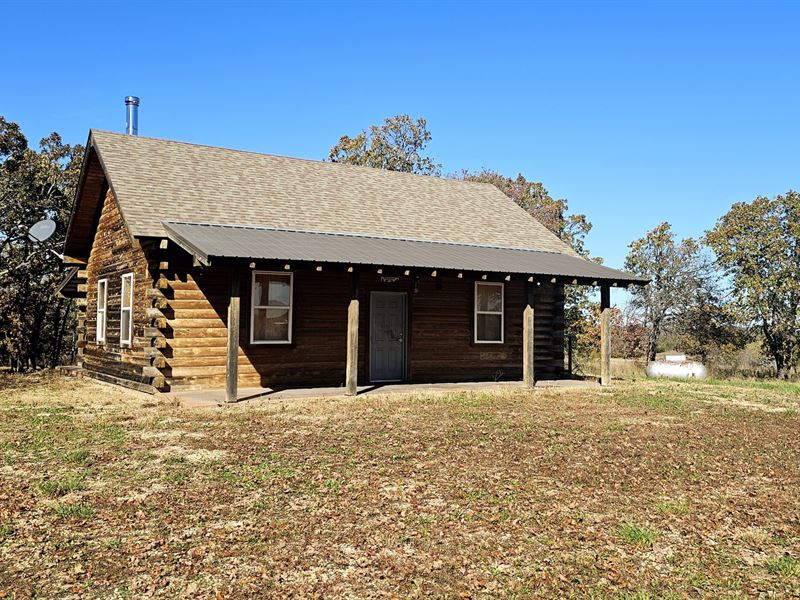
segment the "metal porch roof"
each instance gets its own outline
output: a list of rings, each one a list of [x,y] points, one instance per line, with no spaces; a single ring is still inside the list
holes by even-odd
[[[278,260],[415,268],[564,277],[625,285],[633,284],[644,285],[647,281],[629,273],[604,266],[579,257],[563,253],[490,246],[367,236],[363,235],[306,231],[296,231],[258,227],[164,221],[162,224],[169,238],[206,264],[211,264],[216,257],[251,259]]]

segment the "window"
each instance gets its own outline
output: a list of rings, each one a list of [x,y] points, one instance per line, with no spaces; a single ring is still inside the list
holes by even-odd
[[[251,343],[278,344],[291,342],[292,330],[292,290],[293,274],[269,272],[254,271],[252,277],[250,339]]]
[[[504,317],[504,283],[475,282],[475,320],[474,324],[475,338],[475,343],[503,343]]]
[[[97,308],[96,331],[96,341],[99,343],[104,343],[106,335],[107,291],[108,279],[101,279],[98,281],[97,292]]]
[[[133,273],[122,274],[121,283],[120,324],[120,346],[130,346],[132,339],[132,329],[133,323],[132,316],[133,294]]]

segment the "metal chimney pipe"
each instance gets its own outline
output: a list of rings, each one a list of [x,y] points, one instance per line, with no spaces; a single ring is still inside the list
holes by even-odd
[[[138,109],[140,102],[139,98],[134,96],[128,96],[125,98],[126,112],[126,133],[129,135],[138,135]]]

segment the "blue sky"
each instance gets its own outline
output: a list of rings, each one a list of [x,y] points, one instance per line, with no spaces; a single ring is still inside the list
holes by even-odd
[[[403,113],[426,117],[434,139],[428,150],[447,172],[486,167],[543,181],[553,196],[567,198],[573,211],[586,213],[594,226],[587,245],[611,266],[622,266],[629,242],[666,219],[681,236],[698,236],[735,202],[800,188],[800,3],[447,3],[147,3],[26,3],[0,5],[4,21],[4,73],[0,83],[0,114],[19,123],[32,141],[55,129],[69,142],[84,142],[89,128],[124,129],[124,95],[141,96],[140,134],[322,160],[341,134],[352,134],[388,116]]]

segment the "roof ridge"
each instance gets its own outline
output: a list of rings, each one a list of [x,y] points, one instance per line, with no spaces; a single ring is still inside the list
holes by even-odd
[[[223,146],[219,146],[152,136],[131,135],[113,131],[91,128],[89,132],[92,136],[96,132],[122,138],[129,138],[162,142],[173,144],[231,152],[250,155],[305,162],[321,165],[330,165],[336,167],[348,168],[368,171],[372,173],[384,173],[390,176],[410,176],[416,178],[423,177],[427,179],[447,183],[463,184],[475,186],[490,186],[497,189],[493,184],[486,182],[479,182],[453,177],[420,174],[360,165],[284,155],[240,149]]]
[[[436,240],[408,237],[383,236],[353,232],[345,232],[299,229],[241,224],[231,224],[185,221],[169,220],[161,220],[162,225],[188,225],[237,229],[246,229],[268,231],[336,236],[396,241],[405,241],[455,246],[498,249],[572,256],[566,253],[549,250],[542,250],[531,248],[462,242],[442,240]],[[582,256],[578,255],[579,258],[598,264]]]

